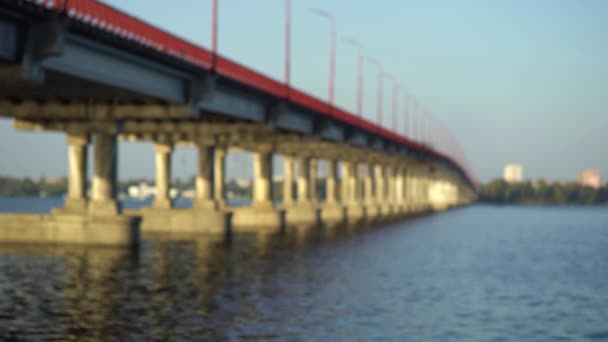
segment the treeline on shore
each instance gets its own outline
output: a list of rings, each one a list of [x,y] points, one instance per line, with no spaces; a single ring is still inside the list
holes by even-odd
[[[58,196],[64,196],[67,192],[67,177],[51,178],[41,178],[37,179],[0,176],[0,196],[13,197],[17,197],[34,196],[32,197],[45,196],[51,197]],[[233,179],[225,183],[225,191],[230,192],[239,197],[251,197],[252,189],[252,185],[240,185]],[[138,186],[144,182],[149,186],[154,186],[154,181],[143,179],[133,179],[118,182],[118,189],[119,193],[128,193],[129,186]],[[195,189],[195,176],[187,180],[173,180],[170,186],[180,191],[191,190]],[[282,198],[283,188],[283,181],[273,181],[272,188],[273,198]],[[317,179],[317,195],[324,198],[325,188],[325,179]],[[292,192],[297,193],[295,181]],[[88,184],[89,189],[91,184]]]
[[[573,182],[567,183],[550,183],[542,180],[534,181],[527,181],[516,183],[508,183],[503,180],[499,179],[480,186],[478,198],[480,202],[502,204],[580,204],[584,205],[599,204],[608,205],[608,183],[597,189],[581,185]],[[0,176],[0,196],[16,197],[21,196],[63,196],[67,191],[67,181],[66,177],[56,178],[43,178],[37,179]],[[233,180],[226,183],[225,189],[238,196],[251,197],[251,185],[245,186],[240,186]],[[143,179],[119,181],[119,192],[126,193],[129,186],[136,185],[143,183],[153,186],[153,181]],[[195,177],[184,181],[175,180],[171,186],[181,191],[195,188]],[[282,181],[275,181],[272,185],[273,198],[282,198],[283,186]],[[320,178],[317,182],[317,194],[323,199],[325,190],[325,180]],[[297,193],[296,185],[294,184],[293,193]]]
[[[14,177],[0,176],[0,196],[18,197],[19,196],[60,196],[66,193],[67,189],[67,180],[65,177],[48,179],[44,178],[37,179],[27,178],[18,178]]]
[[[565,183],[559,182],[550,183],[542,180],[534,181],[527,181],[515,183],[508,183],[500,179],[494,180],[482,186],[479,191],[479,201],[488,203],[505,204],[553,204],[557,205],[574,204],[581,205],[608,204],[608,183],[597,189],[572,182]]]

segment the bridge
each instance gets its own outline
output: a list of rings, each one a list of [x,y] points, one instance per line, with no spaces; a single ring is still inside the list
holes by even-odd
[[[320,100],[283,82],[275,80],[209,50],[184,40],[101,2],[90,0],[0,0],[0,114],[14,119],[14,127],[20,130],[65,132],[68,148],[68,191],[64,207],[43,215],[0,214],[0,241],[121,245],[133,243],[137,229],[155,231],[200,231],[223,232],[228,228],[254,231],[304,225],[352,225],[398,219],[467,204],[475,199],[475,183],[467,170],[464,154],[455,140],[446,134],[414,137],[396,128],[388,129],[334,105],[331,92],[328,101]],[[119,141],[149,141],[155,143],[156,196],[152,207],[134,211],[123,210],[117,199],[117,158]],[[175,209],[169,196],[171,158],[174,146],[195,146],[198,150],[196,195],[192,209]],[[247,150],[253,154],[253,189],[250,207],[230,208],[225,199],[225,156],[232,150]],[[284,165],[282,198],[279,204],[272,195],[273,155],[282,155]],[[325,160],[328,166],[323,199],[317,192],[318,160]],[[93,178],[87,179],[88,147],[93,144]]]

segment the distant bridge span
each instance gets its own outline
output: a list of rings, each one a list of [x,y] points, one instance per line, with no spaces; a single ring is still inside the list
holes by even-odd
[[[105,243],[129,242],[127,227],[132,226],[135,216],[143,217],[144,229],[206,230],[223,229],[228,218],[234,227],[254,228],[308,224],[373,221],[469,203],[474,199],[475,184],[465,168],[462,150],[454,146],[452,154],[436,150],[427,142],[418,142],[384,128],[172,35],[100,2],[89,0],[0,0],[0,114],[14,118],[17,129],[64,131],[68,137],[69,189],[65,207],[46,216],[0,216],[0,226],[12,227],[5,240],[39,240],[24,235],[20,225],[36,223],[53,231],[55,241]],[[116,201],[117,138],[128,140],[146,140],[155,142],[157,195],[153,207],[124,215]],[[233,210],[226,207],[224,196],[224,160],[226,151],[234,147],[254,152],[254,172],[252,206]],[[169,194],[171,152],[176,144],[196,145],[199,149],[195,206],[187,210],[173,209]],[[273,203],[272,178],[272,156],[275,152],[285,156],[285,174],[281,206]],[[330,162],[324,200],[316,194],[317,162],[321,158]],[[94,136],[94,175],[91,186],[91,196],[87,197],[86,148]],[[99,234],[95,227],[106,227],[111,233]],[[296,165],[298,170],[295,195],[293,189]]]

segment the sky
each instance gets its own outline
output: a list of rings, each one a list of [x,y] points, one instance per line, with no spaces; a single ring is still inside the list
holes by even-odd
[[[329,25],[324,19],[311,14],[309,8],[320,8],[333,13],[339,37],[355,37],[364,47],[365,54],[381,61],[383,68],[406,86],[461,143],[470,162],[474,176],[481,182],[500,177],[505,163],[517,162],[522,164],[525,178],[543,178],[551,180],[573,180],[580,168],[599,167],[604,177],[608,177],[608,53],[608,2],[601,0],[495,0],[468,0],[452,1],[430,0],[292,0],[292,82],[294,86],[323,99],[328,97]],[[283,79],[283,0],[219,0],[219,53],[279,80]],[[20,176],[64,176],[67,172],[65,136],[59,133],[15,132],[10,121],[1,119],[0,124],[0,174]],[[112,4],[205,47],[210,47],[210,0],[175,0],[168,6],[165,0],[110,0]],[[336,100],[338,105],[354,112],[356,108],[356,74],[357,50],[349,45],[339,41],[337,48]],[[120,143],[119,175],[122,179],[154,176],[153,146],[148,143]],[[195,174],[196,154],[192,148],[177,148],[172,169],[176,177],[189,177]],[[366,65],[364,75],[364,117],[375,118],[376,71],[372,65]],[[228,167],[228,174],[251,173],[250,159],[231,155]],[[386,92],[384,108],[390,108],[390,92]],[[389,125],[390,117],[386,115],[384,125]]]

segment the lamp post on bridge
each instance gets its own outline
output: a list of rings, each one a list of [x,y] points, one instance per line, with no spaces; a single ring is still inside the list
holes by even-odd
[[[395,133],[398,134],[397,122],[398,106],[398,94],[400,89],[402,89],[402,85],[395,79],[391,76],[390,78],[393,82],[393,93],[392,98],[393,96],[392,121],[392,127]]]
[[[424,107],[425,106],[419,105],[419,109],[420,109],[418,117],[419,127],[419,138],[420,142],[424,145],[425,141],[425,131],[426,117],[425,115],[426,111]]]
[[[390,81],[391,81],[393,85],[392,104],[392,114],[391,112],[392,117],[391,120],[392,128],[395,128],[396,114],[398,104],[396,95],[399,85],[397,81],[392,74],[385,72],[381,73],[381,79],[387,78],[386,79]]]
[[[417,141],[418,135],[418,103],[417,99],[412,97],[411,100],[412,106],[412,110],[411,114],[412,118],[412,139],[416,141]]]
[[[357,48],[358,52],[358,64],[357,87],[357,113],[359,117],[362,117],[363,108],[363,74],[364,62],[365,58],[363,54],[363,49],[361,45],[354,39],[347,37],[343,37],[342,40],[346,43],[351,45]]]
[[[366,58],[365,61],[369,63],[377,66],[378,70],[378,74],[377,99],[377,123],[380,127],[382,124],[382,104],[383,98],[382,100],[383,92],[383,71],[381,63],[377,60],[373,58]]]
[[[310,9],[311,13],[321,17],[325,18],[329,21],[330,25],[330,59],[329,82],[329,89],[328,100],[330,107],[333,107],[334,103],[335,70],[336,48],[336,34],[335,21],[333,17],[329,12],[322,10],[312,8],[314,9]]]
[[[403,101],[404,113],[403,134],[406,139],[409,135],[408,129],[409,127],[409,109],[410,105],[409,96],[407,88],[403,87]]]
[[[284,63],[285,83],[289,91],[290,83],[291,57],[291,0],[285,0],[285,55],[284,57],[285,59]]]
[[[211,68],[215,72],[218,47],[218,0],[212,0],[212,55]]]
[[[289,88],[290,84],[291,55],[291,0],[285,0],[285,50],[284,73],[285,83]],[[212,0],[212,70],[215,70],[218,50],[218,0]]]

